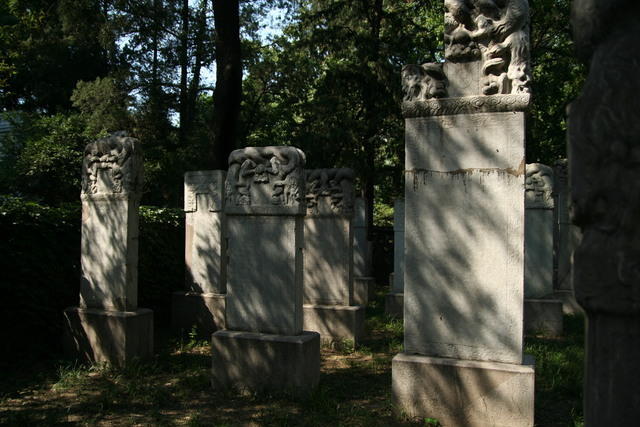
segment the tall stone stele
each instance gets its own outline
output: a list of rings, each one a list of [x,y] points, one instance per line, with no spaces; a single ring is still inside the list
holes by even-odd
[[[393,226],[394,232],[394,269],[390,276],[390,291],[385,298],[385,312],[392,316],[401,318],[403,314],[404,286],[405,255],[404,234],[404,199],[401,198],[394,201],[394,222]]]
[[[366,206],[367,201],[361,197],[357,197],[354,202],[353,239],[353,253],[354,295],[354,300],[356,304],[363,305],[367,305],[371,295],[374,290],[374,279],[372,276],[372,245],[368,238],[368,220]]]
[[[524,312],[525,332],[544,333],[550,335],[561,335],[563,328],[563,320],[562,301],[554,299],[553,279],[554,275],[554,220],[553,169],[547,165],[536,163],[526,164],[525,197],[525,268],[524,289],[525,301]]]
[[[581,94],[570,106],[568,131],[569,141],[569,171],[573,222],[582,229],[582,238],[573,255],[573,283],[576,299],[586,312],[586,355],[584,391],[584,412],[585,426],[636,426],[640,417],[640,228],[640,181],[638,177],[640,157],[640,57],[640,3],[632,0],[574,0],[572,6],[572,25],[576,50],[590,71]]]
[[[301,150],[288,146],[252,147],[233,151],[229,158],[229,166],[225,186],[225,210],[228,228],[226,330],[215,332],[212,337],[212,385],[214,389],[236,389],[244,392],[267,391],[289,391],[300,394],[309,394],[318,383],[320,337],[317,332],[303,331],[303,265],[305,198],[304,164],[305,156]]]
[[[532,426],[534,419],[534,361],[523,355],[525,124],[525,111],[530,102],[529,29],[528,5],[526,0],[485,1],[445,0],[445,64],[406,65],[402,72],[405,95],[402,107],[405,120],[405,215],[404,352],[394,357],[392,364],[392,395],[399,410],[412,416],[437,418],[443,425],[485,426]]]
[[[65,345],[68,351],[88,361],[123,365],[135,358],[144,358],[153,355],[153,311],[137,306],[138,215],[142,186],[142,154],[139,141],[123,132],[118,132],[89,144],[84,151],[82,170],[81,278],[80,289],[80,306],[68,308],[64,311],[65,325]]]
[[[304,329],[319,332],[324,343],[345,340],[350,340],[357,344],[363,335],[365,307],[354,304],[353,243],[354,190],[353,180],[355,176],[353,170],[346,168],[336,169],[315,169],[306,171],[306,198],[307,214],[304,221],[305,231],[304,280]]]
[[[226,255],[224,201],[224,187],[226,171],[210,171],[194,171],[185,173],[184,186],[186,292],[175,292],[172,296],[172,329],[177,333],[190,332],[194,326],[198,334],[209,338],[213,332],[225,327]]]

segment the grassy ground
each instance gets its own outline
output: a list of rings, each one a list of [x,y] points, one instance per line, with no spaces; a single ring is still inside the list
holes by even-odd
[[[429,420],[411,420],[394,414],[390,393],[392,357],[402,349],[402,323],[384,316],[381,293],[367,310],[368,339],[355,351],[349,344],[338,348],[323,348],[320,385],[314,395],[306,399],[298,399],[283,395],[260,395],[246,396],[212,391],[209,385],[210,351],[206,343],[192,339],[180,342],[158,336],[158,355],[153,361],[129,366],[125,369],[79,366],[64,360],[30,363],[27,368],[4,373],[0,381],[0,424],[11,425],[210,425],[221,426],[254,425],[258,426],[321,425],[351,426],[432,425]],[[581,426],[582,319],[569,317],[565,319],[567,334],[561,339],[527,338],[526,352],[536,356],[536,426]]]

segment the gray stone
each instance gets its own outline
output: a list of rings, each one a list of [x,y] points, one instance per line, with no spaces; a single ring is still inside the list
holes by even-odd
[[[527,358],[524,364],[512,364],[470,361],[430,357],[400,353],[392,360],[392,394],[398,411],[411,417],[436,418],[443,426],[494,427],[534,426],[534,386],[535,374],[533,358]]]
[[[354,277],[368,277],[371,273],[371,245],[367,238],[367,228],[366,203],[363,198],[356,198],[355,200],[353,228],[354,228],[354,241],[353,245],[354,259]]]
[[[134,358],[144,358],[153,355],[153,314],[150,310],[137,308],[138,213],[143,180],[141,147],[137,139],[129,137],[123,132],[117,132],[87,145],[84,152],[82,171],[81,275],[80,292],[80,307],[65,309],[65,346],[70,354],[94,362],[105,362],[117,365],[124,365]]]
[[[315,332],[306,332],[293,336],[274,335],[255,333],[227,331],[218,331],[212,335],[212,387],[216,390],[234,389],[243,393],[264,392],[289,392],[295,395],[309,396],[318,384],[320,363],[320,335]]]
[[[528,164],[526,168],[525,197],[525,276],[524,284],[525,288],[525,298],[538,299],[551,296],[553,292],[553,259],[554,255],[553,228],[553,212],[554,202],[552,194],[553,176],[553,171],[550,167],[540,164]]]
[[[404,304],[404,293],[388,293],[385,297],[385,313],[393,317],[399,318],[403,318]]]
[[[458,97],[477,95],[481,93],[480,82],[482,75],[481,65],[480,61],[472,61],[468,62],[444,62],[444,72],[446,76],[456,76],[450,80],[447,88],[449,97],[453,98]]]
[[[172,295],[172,300],[171,323],[174,334],[181,335],[189,333],[194,326],[199,337],[210,339],[212,333],[221,329],[225,329],[225,295],[217,294],[207,294],[191,292],[174,292]]]
[[[153,314],[151,310],[142,308],[134,311],[107,311],[99,309],[71,307],[64,310],[64,343],[65,351],[70,355],[92,363],[106,363],[123,366],[135,359],[141,359],[153,356]]]
[[[391,293],[403,293],[404,289],[404,270],[405,266],[404,239],[404,199],[397,199],[394,203],[394,277],[391,289]]]
[[[365,307],[361,306],[331,305],[320,305],[304,304],[304,329],[307,331],[315,331],[319,333],[323,344],[330,344],[336,342],[348,340],[353,342],[356,345],[360,342],[364,334]]]
[[[405,352],[442,357],[517,363],[522,361],[524,250],[524,113],[483,113],[406,119],[405,240],[405,288],[404,292]]]
[[[185,173],[184,205],[186,230],[185,237],[185,256],[187,288],[188,292],[222,294],[226,292],[226,253],[224,241],[224,230],[225,220],[223,211],[225,171],[194,171]]]
[[[373,300],[375,291],[374,287],[375,277],[356,277],[354,280],[354,296],[353,300],[354,304],[364,306],[368,305],[369,301]]]
[[[583,236],[573,255],[573,282],[576,299],[586,312],[586,350],[584,392],[584,426],[636,426],[640,417],[640,303],[640,269],[638,265],[640,250],[640,207],[638,169],[640,130],[640,104],[637,96],[640,91],[640,51],[637,46],[640,36],[639,3],[631,0],[574,0],[572,4],[572,23],[576,52],[587,65],[589,73],[580,96],[571,104],[568,123],[569,171],[571,186],[571,214],[573,223],[581,229]]]
[[[525,333],[541,333],[545,335],[556,336],[562,335],[563,331],[563,304],[561,300],[545,299],[525,299],[524,304],[524,325]]]
[[[563,307],[563,313],[569,315],[583,314],[584,312],[582,308],[578,303],[575,297],[573,290],[555,290],[553,295],[553,299],[562,301]]]

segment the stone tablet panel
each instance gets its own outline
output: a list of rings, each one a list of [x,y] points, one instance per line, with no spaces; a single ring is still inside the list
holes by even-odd
[[[482,114],[406,119],[405,246],[405,352],[449,358],[517,363],[522,363],[524,250],[524,113],[483,113]]]
[[[186,282],[188,291],[197,293],[218,294],[226,292],[226,254],[224,236],[224,227],[225,223],[223,210],[225,171],[194,171],[185,173],[185,248]]]
[[[394,274],[392,285],[392,293],[403,293],[404,289],[404,279],[405,257],[404,250],[404,199],[397,199],[394,203]]]
[[[365,200],[359,197],[355,199],[354,218],[353,222],[354,232],[353,239],[354,277],[369,277],[371,270],[370,247],[367,237],[367,229],[366,206]]]
[[[303,217],[295,216],[264,216],[231,215],[227,216],[229,243],[228,249],[227,290],[227,329],[234,330],[289,335],[296,335],[302,332],[303,235],[304,231]]]

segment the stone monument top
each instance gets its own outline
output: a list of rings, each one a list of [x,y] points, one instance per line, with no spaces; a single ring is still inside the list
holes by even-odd
[[[267,147],[250,147],[233,151],[229,158],[229,168],[225,186],[226,212],[232,214],[251,214],[276,215],[283,214],[288,215],[295,214],[304,215],[305,211],[304,194],[305,185],[304,174],[305,155],[300,149],[289,146],[269,146]]]
[[[307,215],[319,216],[324,215],[340,215],[349,217],[353,216],[355,199],[353,182],[355,177],[354,170],[347,168],[336,168],[334,169],[318,169],[306,170],[306,193]]]
[[[85,147],[82,168],[82,188],[81,193],[83,198],[90,197],[116,195],[141,197],[143,180],[142,178],[143,168],[142,152],[139,141],[135,138],[131,137],[124,131],[119,131],[90,143]]]
[[[405,117],[414,117],[484,112],[521,111],[528,107],[530,95],[531,70],[529,62],[529,8],[527,0],[445,0],[445,23],[444,28],[445,62],[404,66],[402,72],[404,96],[403,111]]]
[[[527,208],[536,208],[551,209],[554,207],[553,192],[553,169],[547,165],[536,163],[526,164],[525,195],[525,203]]]

